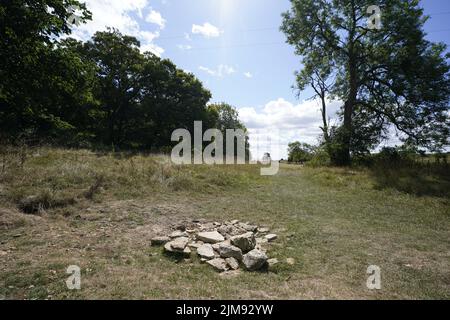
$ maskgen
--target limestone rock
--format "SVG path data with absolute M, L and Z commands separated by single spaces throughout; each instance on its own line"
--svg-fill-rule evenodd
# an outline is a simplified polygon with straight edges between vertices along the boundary
M 232 257 L 228 257 L 230 258 L 226 258 L 225 260 L 230 268 L 233 270 L 237 270 L 239 267 L 239 261 Z
M 246 232 L 247 230 L 242 229 L 233 225 L 222 225 L 216 230 L 225 237 L 228 237 L 238 235 Z
M 287 258 L 286 260 L 287 264 L 292 265 L 296 264 L 295 263 L 295 259 L 291 258 Z
M 279 237 L 275 234 L 269 234 L 265 236 L 265 240 L 266 239 L 270 242 L 275 240 Z
M 220 272 L 226 271 L 229 269 L 227 263 L 224 259 L 220 258 L 216 258 L 211 260 L 206 261 L 206 263 L 210 265 L 216 270 Z
M 158 236 L 151 239 L 151 245 L 154 246 L 158 246 L 163 245 L 171 240 L 169 239 L 171 238 L 164 236 Z
M 183 251 L 186 247 L 189 241 L 189 238 L 185 237 L 179 237 L 169 242 L 171 247 L 174 251 Z
M 182 249 L 174 249 L 174 247 L 172 245 L 174 241 L 170 241 L 172 242 L 168 242 L 164 245 L 164 249 L 166 253 L 175 254 L 179 254 L 183 255 L 187 257 L 190 256 L 191 252 L 191 250 L 186 246 Z M 176 247 L 181 247 L 182 245 L 181 240 L 180 242 L 175 244 Z
M 211 259 L 215 258 L 215 254 L 211 244 L 203 244 L 203 245 L 197 248 L 197 254 L 202 258 L 207 259 Z
M 235 246 L 241 249 L 244 253 L 252 250 L 255 248 L 256 242 L 254 234 L 251 232 L 231 237 L 231 243 Z
M 164 246 L 165 253 L 166 252 L 172 253 L 175 252 L 172 248 L 170 242 L 167 242 Z
M 242 229 L 249 232 L 256 232 L 257 228 L 257 226 L 251 225 L 250 225 L 247 223 L 238 223 L 237 226 L 238 227 L 241 229 Z
M 226 243 L 222 243 L 220 244 L 219 245 L 218 252 L 222 258 L 232 258 L 230 257 L 237 259 L 238 261 L 242 261 L 243 256 L 242 255 L 242 250 L 239 248 L 235 246 Z
M 197 249 L 203 245 L 204 244 L 196 242 L 192 242 L 187 245 L 191 248 Z
M 263 234 L 264 233 L 268 233 L 269 231 L 269 229 L 264 227 L 258 227 L 257 230 L 258 232 Z
M 197 234 L 197 239 L 202 241 L 206 243 L 216 243 L 224 241 L 225 239 L 221 234 L 216 231 L 212 231 L 210 232 L 201 232 Z
M 278 259 L 276 258 L 271 258 L 273 259 L 268 259 L 267 262 L 270 268 L 271 267 L 272 267 L 279 263 Z
M 188 235 L 187 232 L 179 230 L 177 230 L 173 232 L 168 236 L 171 238 L 186 237 Z
M 268 242 L 268 239 L 264 237 L 265 238 L 256 238 L 256 243 L 259 244 L 264 244 Z
M 260 269 L 266 265 L 268 259 L 267 257 L 264 253 L 256 249 L 249 252 L 243 256 L 243 263 L 248 271 L 255 271 Z

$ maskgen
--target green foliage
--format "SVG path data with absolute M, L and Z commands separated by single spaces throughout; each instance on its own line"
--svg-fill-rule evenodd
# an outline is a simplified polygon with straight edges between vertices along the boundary
M 224 149 L 227 143 L 226 130 L 229 129 L 242 130 L 242 135 L 241 137 L 238 130 L 235 140 L 241 139 L 245 141 L 245 148 L 246 160 L 250 160 L 250 146 L 249 142 L 248 131 L 244 124 L 239 120 L 239 116 L 237 110 L 232 106 L 226 103 L 217 103 L 213 104 L 209 104 L 207 109 L 208 115 L 207 123 L 209 128 L 213 128 L 218 129 L 223 134 Z M 235 144 L 234 154 L 237 155 L 237 144 Z
M 65 146 L 120 150 L 128 149 L 167 150 L 172 146 L 171 135 L 175 129 L 184 128 L 193 132 L 194 121 L 204 121 L 204 130 L 214 127 L 234 129 L 246 128 L 238 120 L 237 114 L 231 106 L 206 107 L 212 95 L 194 75 L 178 68 L 169 59 L 162 59 L 149 52 L 141 53 L 139 40 L 113 29 L 96 33 L 90 41 L 82 42 L 62 36 L 71 34 L 71 27 L 68 21 L 73 5 L 81 8 L 82 22 L 92 17 L 85 6 L 74 0 L 51 0 L 31 1 L 10 0 L 0 3 L 0 38 L 1 44 L 0 57 L 2 64 L 0 71 L 0 134 L 2 142 L 34 144 L 42 142 Z
M 20 138 L 29 138 L 41 135 L 53 137 L 66 130 L 71 130 L 72 127 L 67 118 L 76 113 L 73 106 L 68 107 L 73 97 L 85 88 L 78 86 L 83 74 L 79 74 L 82 62 L 67 54 L 65 50 L 58 48 L 57 37 L 70 34 L 70 26 L 67 20 L 71 14 L 69 6 L 79 6 L 82 22 L 91 18 L 90 14 L 84 5 L 75 0 L 40 0 L 36 1 L 14 0 L 5 0 L 0 5 L 0 59 L 2 63 L 0 70 L 0 123 L 1 131 L 13 140 Z
M 447 144 L 450 131 L 449 119 L 447 111 L 450 98 L 450 67 L 447 61 L 445 44 L 435 44 L 426 40 L 423 25 L 427 19 L 417 0 L 384 0 L 377 3 L 382 11 L 381 20 L 382 26 L 380 30 L 368 28 L 367 21 L 369 17 L 366 9 L 374 3 L 369 0 L 291 0 L 292 8 L 283 15 L 282 31 L 286 34 L 288 42 L 295 47 L 296 53 L 301 56 L 304 68 L 297 76 L 298 88 L 302 90 L 308 85 L 312 85 L 318 95 L 322 97 L 324 93 L 343 102 L 340 127 L 336 130 L 330 156 L 335 164 L 345 165 L 350 163 L 350 154 L 359 155 L 376 146 L 392 126 L 405 135 L 417 145 L 433 151 L 438 150 Z
M 296 141 L 297 142 L 289 143 L 288 148 L 288 161 L 290 162 L 301 163 L 311 160 L 314 154 L 316 148 L 306 143 L 303 143 Z

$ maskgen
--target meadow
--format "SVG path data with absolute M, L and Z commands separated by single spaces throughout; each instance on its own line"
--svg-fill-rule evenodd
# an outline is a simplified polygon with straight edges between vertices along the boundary
M 274 176 L 259 176 L 259 165 L 189 166 L 174 166 L 165 155 L 117 153 L 100 153 L 84 150 L 67 150 L 41 147 L 21 149 L 4 147 L 0 152 L 0 298 L 9 299 L 325 299 L 450 299 L 450 179 L 448 165 L 404 168 L 398 166 L 337 168 L 299 166 L 282 164 L 279 174 Z M 239 220 L 267 226 L 279 236 L 271 246 L 268 254 L 281 262 L 266 272 L 218 273 L 206 265 L 198 263 L 194 254 L 188 260 L 175 260 L 163 254 L 161 247 L 150 247 L 150 239 L 157 234 L 166 232 L 179 223 L 195 219 L 211 221 Z M 81 290 L 67 290 L 66 283 L 68 265 L 80 265 L 82 276 Z M 381 268 L 382 290 L 369 290 L 366 286 L 368 265 L 377 265 Z

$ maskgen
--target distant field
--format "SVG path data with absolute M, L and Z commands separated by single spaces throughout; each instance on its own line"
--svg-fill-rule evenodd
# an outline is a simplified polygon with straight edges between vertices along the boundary
M 450 298 L 450 205 L 448 176 L 440 177 L 431 172 L 423 176 L 412 177 L 398 169 L 397 175 L 380 176 L 364 169 L 313 168 L 282 164 L 279 175 L 266 177 L 259 176 L 259 166 L 172 166 L 166 157 L 116 154 L 97 154 L 87 151 L 68 151 L 42 148 L 29 151 L 7 150 L 0 154 L 0 298 L 39 299 L 83 298 L 94 299 L 163 299 L 168 298 L 215 299 L 417 299 Z M 175 261 L 162 254 L 162 249 L 148 245 L 152 237 L 178 223 L 200 218 L 217 221 L 237 219 L 267 226 L 280 237 L 270 248 L 269 254 L 281 262 L 269 272 L 243 272 L 230 276 L 220 275 L 195 257 L 188 261 Z M 70 291 L 65 287 L 66 269 L 70 264 L 82 267 L 82 290 Z M 367 268 L 370 264 L 381 267 L 382 289 L 373 291 L 366 288 Z M 286 263 L 286 258 L 294 258 L 294 265 Z

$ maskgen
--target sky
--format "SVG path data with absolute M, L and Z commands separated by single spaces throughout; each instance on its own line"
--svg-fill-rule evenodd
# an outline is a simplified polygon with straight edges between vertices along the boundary
M 315 144 L 320 133 L 321 118 L 318 103 L 309 99 L 313 93 L 310 89 L 298 94 L 292 87 L 295 81 L 294 72 L 301 69 L 300 58 L 294 54 L 294 49 L 285 43 L 286 37 L 279 30 L 282 21 L 281 14 L 290 8 L 290 0 L 85 0 L 87 7 L 93 14 L 93 20 L 83 25 L 74 28 L 72 36 L 84 40 L 89 39 L 95 31 L 105 30 L 107 26 L 117 28 L 123 33 L 135 36 L 141 41 L 141 51 L 150 51 L 162 57 L 171 59 L 178 67 L 195 74 L 211 92 L 213 97 L 211 102 L 226 102 L 238 108 L 240 118 L 250 131 L 250 142 L 254 156 L 260 158 L 264 152 L 270 152 L 273 159 L 287 158 L 287 146 L 289 142 L 300 141 Z M 431 17 L 425 27 L 429 40 L 450 44 L 450 0 L 423 0 L 421 5 Z M 334 113 L 339 107 L 339 102 L 332 102 L 329 107 L 331 119 L 336 118 Z M 391 145 L 398 143 L 393 131 L 391 139 L 382 144 Z

